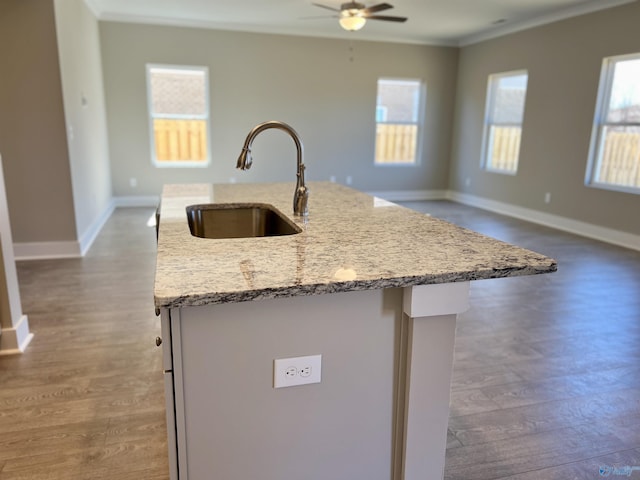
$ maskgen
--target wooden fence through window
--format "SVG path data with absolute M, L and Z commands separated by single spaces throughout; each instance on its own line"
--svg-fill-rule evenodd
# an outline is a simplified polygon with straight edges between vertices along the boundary
M 154 119 L 153 123 L 155 143 L 155 149 L 157 162 L 205 162 L 207 158 L 207 120 L 158 119 Z
M 491 169 L 502 170 L 512 172 L 516 172 L 517 169 L 521 138 L 521 127 L 517 126 L 498 126 L 492 125 L 490 133 L 490 150 L 488 153 L 487 167 Z
M 400 163 L 409 164 L 416 163 L 418 129 L 417 125 L 378 123 L 376 133 L 375 163 L 380 164 L 396 164 Z
M 598 182 L 623 186 L 636 187 L 640 187 L 640 133 L 624 132 L 606 131 L 605 136 L 604 147 L 598 171 L 596 177 Z

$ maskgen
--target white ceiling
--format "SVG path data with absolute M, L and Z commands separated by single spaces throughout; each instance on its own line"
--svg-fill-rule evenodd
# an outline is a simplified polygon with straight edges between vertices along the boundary
M 636 0 L 388 0 L 396 8 L 380 13 L 384 15 L 404 16 L 410 19 L 405 23 L 370 21 L 359 32 L 346 32 L 340 28 L 336 19 L 331 17 L 332 12 L 312 5 L 312 1 L 339 8 L 342 0 L 84 0 L 100 20 L 191 26 L 223 29 L 311 36 L 347 38 L 426 44 L 463 45 L 553 21 L 615 6 Z M 368 6 L 384 2 L 359 0 Z

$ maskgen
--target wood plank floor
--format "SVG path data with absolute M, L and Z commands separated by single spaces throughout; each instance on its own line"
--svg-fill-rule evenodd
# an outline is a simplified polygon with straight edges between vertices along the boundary
M 598 479 L 600 466 L 640 466 L 640 253 L 612 246 L 448 202 L 413 202 L 406 205 L 487 234 L 548 254 L 559 260 L 559 272 L 550 275 L 472 282 L 470 310 L 459 318 L 445 478 L 449 480 Z M 146 225 L 153 209 L 118 209 L 103 229 L 87 256 L 82 259 L 18 262 L 23 307 L 35 336 L 25 355 L 0 358 L 0 480 L 31 479 L 167 480 L 166 433 L 160 351 L 154 344 L 160 325 L 153 312 L 152 291 L 155 256 L 155 229 Z M 630 476 L 640 478 L 640 470 Z
M 73 259 L 18 262 L 18 273 L 24 312 L 28 315 L 34 338 L 24 355 L 0 358 L 0 480 L 43 479 L 86 480 L 91 479 L 129 480 L 168 479 L 168 469 L 161 352 L 153 343 L 160 330 L 153 304 L 153 279 L 155 264 L 155 228 L 145 226 L 153 211 L 149 209 L 121 209 L 114 213 L 84 259 Z

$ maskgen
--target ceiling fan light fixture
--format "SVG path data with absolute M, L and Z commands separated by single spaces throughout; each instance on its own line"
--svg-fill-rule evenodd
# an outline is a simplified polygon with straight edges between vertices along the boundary
M 366 23 L 366 19 L 364 17 L 357 15 L 353 15 L 349 13 L 341 15 L 339 22 L 342 28 L 348 31 L 357 31 L 363 28 Z

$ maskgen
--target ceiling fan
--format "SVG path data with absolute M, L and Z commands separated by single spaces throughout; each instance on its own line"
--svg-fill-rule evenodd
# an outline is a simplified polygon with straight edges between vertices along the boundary
M 404 22 L 408 19 L 405 17 L 378 15 L 375 13 L 393 8 L 393 6 L 387 3 L 383 3 L 367 7 L 363 4 L 356 1 L 352 1 L 343 4 L 338 8 L 326 5 L 315 3 L 311 3 L 315 6 L 327 9 L 338 13 L 339 23 L 345 30 L 356 31 L 364 27 L 368 19 L 377 20 L 399 22 Z

